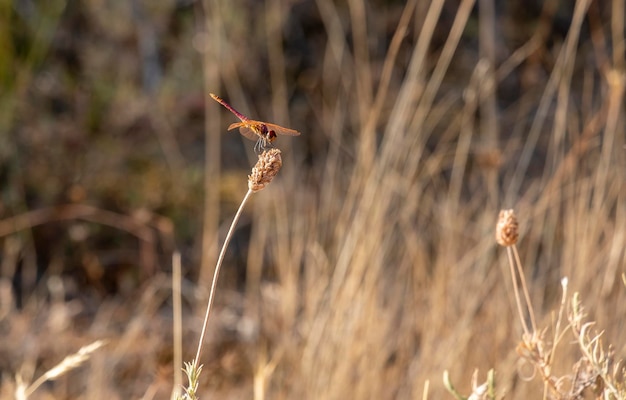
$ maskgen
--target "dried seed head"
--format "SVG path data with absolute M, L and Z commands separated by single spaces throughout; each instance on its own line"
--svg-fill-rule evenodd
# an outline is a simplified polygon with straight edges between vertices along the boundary
M 251 175 L 248 176 L 248 187 L 253 192 L 257 192 L 265 188 L 265 186 L 269 184 L 279 171 L 282 165 L 281 151 L 274 148 L 266 150 L 260 155 L 258 161 L 254 167 L 253 167 Z
M 76 368 L 88 360 L 92 353 L 107 343 L 101 340 L 98 340 L 88 345 L 80 348 L 78 352 L 67 357 L 58 364 L 44 374 L 45 380 L 53 380 L 64 374 L 68 371 Z
M 508 210 L 500 210 L 498 222 L 496 228 L 496 242 L 502 246 L 506 247 L 514 245 L 517 241 L 519 235 L 518 228 L 518 222 L 513 210 L 512 209 Z

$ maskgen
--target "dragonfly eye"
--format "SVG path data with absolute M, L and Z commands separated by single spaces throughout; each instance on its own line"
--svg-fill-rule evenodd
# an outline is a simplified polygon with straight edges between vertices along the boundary
M 276 139 L 277 135 L 275 131 L 274 130 L 270 130 L 268 133 L 269 140 L 272 141 Z

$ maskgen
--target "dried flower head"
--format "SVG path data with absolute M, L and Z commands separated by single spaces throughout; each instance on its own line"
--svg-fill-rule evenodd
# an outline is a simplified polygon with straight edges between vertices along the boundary
M 18 381 L 18 389 L 22 393 L 17 396 L 25 399 L 29 397 L 32 393 L 46 381 L 54 380 L 72 370 L 78 367 L 89 359 L 93 353 L 107 343 L 101 340 L 98 340 L 88 345 L 84 346 L 76 353 L 66 357 L 58 364 L 46 372 L 27 388 L 22 388 L 22 383 Z
M 508 210 L 500 210 L 498 222 L 496 228 L 496 242 L 502 246 L 506 247 L 514 245 L 517 241 L 519 235 L 518 226 L 518 222 L 513 210 L 512 209 Z
M 282 165 L 281 151 L 277 149 L 273 148 L 265 151 L 259 155 L 258 161 L 252 170 L 251 175 L 248 176 L 248 187 L 253 192 L 257 192 L 265 188 L 269 184 L 279 171 Z

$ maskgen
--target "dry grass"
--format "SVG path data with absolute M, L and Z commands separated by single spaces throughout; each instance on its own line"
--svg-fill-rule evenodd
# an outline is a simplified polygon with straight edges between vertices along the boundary
M 220 144 L 222 108 L 207 100 L 207 162 L 204 205 L 196 198 L 200 183 L 197 165 L 179 156 L 195 154 L 186 128 L 173 138 L 162 116 L 179 129 L 182 105 L 171 88 L 185 91 L 178 68 L 189 72 L 183 80 L 218 93 L 246 114 L 301 130 L 300 138 L 278 138 L 284 166 L 276 180 L 253 201 L 227 251 L 199 362 L 203 366 L 194 391 L 200 398 L 311 399 L 399 399 L 478 398 L 542 399 L 624 398 L 624 316 L 626 312 L 626 159 L 624 123 L 624 15 L 622 2 L 573 1 L 571 9 L 548 1 L 530 33 L 512 10 L 494 17 L 488 1 L 480 1 L 479 20 L 472 12 L 475 1 L 408 1 L 402 5 L 322 0 L 289 4 L 268 0 L 264 3 L 208 2 L 201 17 L 202 31 L 181 27 L 187 41 L 203 51 L 202 70 L 174 63 L 163 79 L 164 90 L 144 109 L 154 131 L 166 173 L 153 172 L 180 202 L 163 200 L 157 185 L 135 178 L 114 191 L 105 187 L 124 171 L 122 160 L 153 148 L 125 146 L 110 161 L 88 149 L 85 159 L 110 168 L 84 172 L 95 177 L 93 195 L 104 193 L 128 213 L 134 232 L 152 231 L 152 241 L 164 255 L 151 278 L 119 272 L 116 296 L 99 296 L 63 273 L 65 258 L 55 256 L 26 294 L 16 296 L 12 284 L 37 272 L 33 242 L 16 231 L 60 220 L 59 215 L 5 230 L 0 281 L 0 398 L 14 398 L 17 388 L 41 378 L 64 358 L 97 339 L 108 340 L 86 363 L 35 390 L 30 398 L 169 398 L 174 383 L 174 337 L 181 337 L 183 360 L 192 360 L 201 333 L 223 221 L 231 220 L 235 207 L 220 198 L 241 198 L 246 191 L 245 172 L 230 185 L 226 165 L 236 159 L 229 143 Z M 153 216 L 170 209 L 185 210 L 197 220 L 184 223 L 172 212 L 177 238 L 183 245 L 183 265 L 193 271 L 178 281 L 183 305 L 172 307 L 167 229 Z M 498 210 L 514 208 L 518 221 L 515 250 L 498 248 L 493 234 Z M 118 113 L 91 116 L 113 129 L 138 110 L 123 107 L 128 90 L 102 95 Z M 81 248 L 84 268 L 98 280 L 99 258 Z M 14 107 L 17 122 L 3 114 L 2 129 L 9 131 L 30 123 Z M 174 61 L 192 63 L 194 48 L 171 46 Z M 14 96 L 23 96 L 37 71 L 25 71 Z M 86 148 L 104 151 L 112 140 L 97 136 Z M 172 308 L 181 309 L 182 330 L 173 335 Z M 110 30 L 123 37 L 128 25 L 119 20 Z M 562 15 L 569 12 L 567 30 L 557 34 Z M 147 213 L 130 213 L 138 202 Z M 40 174 L 51 169 L 33 162 Z M 17 156 L 22 149 L 7 137 Z M 103 66 L 91 73 L 111 75 Z M 22 212 L 34 208 L 24 200 Z

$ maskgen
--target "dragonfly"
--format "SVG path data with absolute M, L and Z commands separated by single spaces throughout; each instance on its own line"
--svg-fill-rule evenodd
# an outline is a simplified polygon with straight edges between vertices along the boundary
M 296 130 L 287 128 L 274 124 L 250 119 L 236 110 L 220 97 L 210 92 L 211 97 L 235 115 L 242 122 L 233 123 L 228 127 L 228 131 L 238 128 L 241 135 L 249 139 L 257 142 L 255 146 L 255 151 L 263 150 L 270 146 L 276 139 L 278 135 L 299 136 L 300 132 Z

